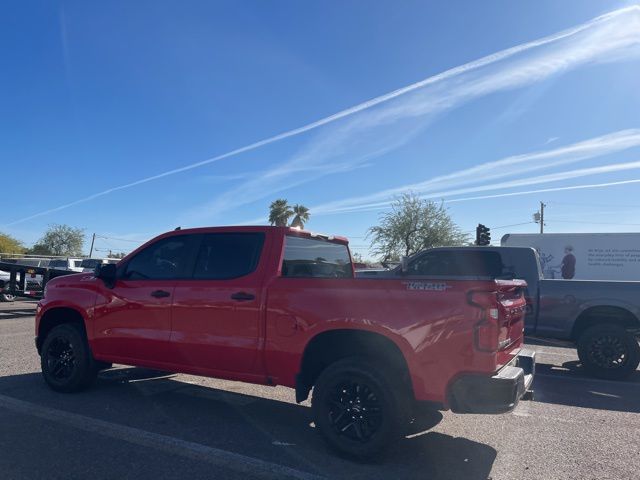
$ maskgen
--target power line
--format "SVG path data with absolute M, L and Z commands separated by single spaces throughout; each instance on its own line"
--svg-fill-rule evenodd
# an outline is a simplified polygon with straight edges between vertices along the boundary
M 550 201 L 551 204 L 556 205 L 582 206 L 589 207 L 594 207 L 617 208 L 640 208 L 640 205 L 620 204 L 596 204 L 590 203 L 568 202 L 564 202 Z
M 109 239 L 119 241 L 129 242 L 138 244 L 146 242 L 146 240 L 138 240 L 126 239 L 101 235 L 96 235 L 96 238 Z
M 520 223 L 514 224 L 506 225 L 494 227 L 491 227 L 492 230 L 507 228 L 518 226 L 527 225 L 532 224 L 537 222 L 529 221 L 527 222 Z
M 605 222 L 582 221 L 572 220 L 558 220 L 560 221 L 553 220 L 551 223 L 557 224 L 564 223 L 586 224 L 605 225 L 631 226 L 640 226 L 640 223 L 627 223 Z

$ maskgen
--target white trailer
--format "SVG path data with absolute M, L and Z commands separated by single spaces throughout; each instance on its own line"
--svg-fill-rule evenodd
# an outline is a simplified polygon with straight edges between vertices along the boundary
M 640 233 L 547 233 L 543 234 L 507 234 L 502 237 L 501 246 L 510 246 L 533 247 L 539 255 L 544 277 L 554 279 L 609 280 L 640 280 Z

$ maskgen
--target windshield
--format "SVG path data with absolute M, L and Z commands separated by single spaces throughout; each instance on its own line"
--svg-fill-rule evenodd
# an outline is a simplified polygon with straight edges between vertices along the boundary
M 97 265 L 102 263 L 102 261 L 98 259 L 86 259 L 82 261 L 80 266 L 83 268 L 87 268 L 94 269 Z
M 52 268 L 57 268 L 61 267 L 65 268 L 69 265 L 68 264 L 67 260 L 63 260 L 56 259 L 48 261 L 50 262 L 48 266 Z

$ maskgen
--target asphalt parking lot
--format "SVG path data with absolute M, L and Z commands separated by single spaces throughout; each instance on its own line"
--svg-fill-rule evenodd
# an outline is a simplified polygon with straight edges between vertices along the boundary
M 369 465 L 342 459 L 329 452 L 312 427 L 308 405 L 295 405 L 292 390 L 164 373 L 121 366 L 102 373 L 96 385 L 89 392 L 67 395 L 48 390 L 39 373 L 39 358 L 33 345 L 33 302 L 0 303 L 0 477 L 4 479 L 41 478 L 137 478 L 317 478 L 384 479 L 409 478 L 432 479 L 640 479 L 640 370 L 627 382 L 600 381 L 583 376 L 573 349 L 536 345 L 538 360 L 534 402 L 522 402 L 512 414 L 494 416 L 458 415 L 448 412 L 422 419 L 414 434 L 398 443 L 385 457 Z

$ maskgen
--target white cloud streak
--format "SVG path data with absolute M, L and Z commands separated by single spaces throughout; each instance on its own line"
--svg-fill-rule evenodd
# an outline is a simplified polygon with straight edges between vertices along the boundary
M 582 177 L 623 171 L 640 169 L 640 161 L 634 162 L 621 163 L 589 168 L 556 173 L 512 181 L 478 186 L 474 187 L 435 192 L 428 194 L 421 194 L 420 196 L 425 199 L 441 198 L 444 199 L 451 196 L 487 191 L 498 190 L 541 184 L 574 179 Z M 373 209 L 378 209 L 387 207 L 391 201 L 377 203 L 367 204 L 349 208 L 338 209 L 331 212 L 317 212 L 316 214 L 344 212 L 354 212 Z M 455 199 L 445 201 L 457 201 Z
M 502 52 L 431 78 L 414 85 L 419 87 L 387 99 L 383 105 L 375 105 L 319 132 L 300 153 L 272 169 L 273 175 L 260 176 L 246 182 L 208 202 L 191 209 L 186 223 L 207 220 L 221 213 L 337 172 L 329 167 L 337 163 L 345 166 L 345 171 L 356 167 L 365 158 L 369 160 L 393 150 L 409 141 L 426 127 L 440 114 L 477 98 L 496 92 L 525 86 L 589 63 L 600 62 L 629 57 L 638 53 L 640 42 L 640 8 L 615 12 L 563 33 Z M 550 163 L 544 152 L 524 158 L 514 157 L 460 174 L 417 185 L 408 185 L 362 198 L 350 199 L 314 207 L 314 213 L 350 204 L 384 199 L 410 189 L 420 191 L 430 186 L 440 188 L 475 182 L 483 175 L 491 174 L 494 179 L 511 175 L 511 163 L 519 164 L 520 172 L 529 172 L 545 168 Z M 552 155 L 565 157 L 559 164 L 568 163 L 599 154 L 606 149 L 627 148 L 624 143 L 637 145 L 640 135 L 639 130 L 621 132 L 569 147 Z M 296 169 L 290 175 L 288 169 Z
M 555 149 L 512 156 L 423 181 L 399 186 L 369 195 L 350 198 L 315 206 L 310 209 L 315 214 L 325 214 L 341 211 L 354 211 L 387 206 L 394 196 L 410 191 L 427 198 L 441 198 L 463 193 L 515 187 L 524 185 L 577 178 L 581 176 L 609 172 L 628 164 L 619 164 L 547 175 L 462 189 L 458 188 L 464 185 L 530 173 L 539 170 L 567 165 L 640 146 L 640 129 L 628 129 L 597 137 Z
M 574 185 L 568 186 L 554 187 L 542 189 L 522 191 L 510 192 L 479 196 L 446 200 L 445 203 L 450 203 L 497 198 L 541 193 L 576 190 L 585 189 L 603 188 L 615 186 L 620 186 L 640 183 L 640 179 L 631 179 L 627 180 L 589 184 Z
M 437 114 L 477 97 L 501 90 L 524 86 L 586 63 L 615 60 L 627 57 L 632 49 L 640 45 L 640 6 L 634 5 L 602 15 L 583 24 L 556 34 L 513 47 L 452 69 L 362 103 L 301 127 L 261 140 L 208 159 L 104 190 L 77 200 L 18 219 L 4 225 L 9 226 L 54 213 L 117 192 L 169 176 L 185 172 L 254 150 L 305 133 L 350 117 L 356 117 L 339 129 L 317 139 L 306 151 L 284 166 L 284 173 L 293 166 L 300 170 L 311 153 L 319 147 L 321 155 L 310 160 L 316 165 L 337 152 L 347 156 L 352 154 L 347 145 L 356 136 L 362 137 L 366 131 L 373 135 L 371 128 L 396 124 L 400 120 Z M 380 145 L 391 142 L 388 136 L 375 142 L 372 150 L 362 152 L 356 157 L 368 159 L 387 150 Z M 492 66 L 506 61 L 507 65 L 491 71 Z M 342 141 L 331 140 L 329 136 L 341 136 Z M 275 168 L 273 175 L 283 177 Z M 342 164 L 346 168 L 357 162 Z M 368 115 L 355 115 L 365 111 Z M 222 202 L 212 206 L 220 208 Z M 403 130 L 413 130 L 405 125 Z

